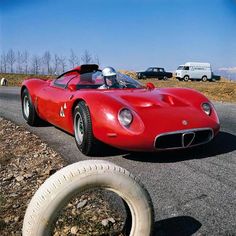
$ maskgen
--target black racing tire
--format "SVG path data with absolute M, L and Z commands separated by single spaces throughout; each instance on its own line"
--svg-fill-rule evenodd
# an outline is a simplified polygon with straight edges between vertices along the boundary
M 75 141 L 77 146 L 81 152 L 85 155 L 89 156 L 93 156 L 97 151 L 99 144 L 99 143 L 96 139 L 93 134 L 92 128 L 92 124 L 90 112 L 88 107 L 84 101 L 80 101 L 75 107 L 74 109 L 73 118 Z
M 186 75 L 183 77 L 183 81 L 188 82 L 189 81 L 189 77 L 190 76 Z
M 203 76 L 202 79 L 203 82 L 207 82 L 208 79 L 207 76 Z
M 25 88 L 22 93 L 21 95 L 22 111 L 23 116 L 27 123 L 31 126 L 36 126 L 41 120 L 38 116 L 34 106 L 32 102 L 32 99 L 28 91 L 29 90 Z
M 168 78 L 169 77 L 165 76 L 163 78 L 164 81 L 168 80 Z
M 154 216 L 153 205 L 149 194 L 140 182 L 138 182 L 136 178 L 126 170 L 110 162 L 99 160 L 88 160 L 75 163 L 67 166 L 58 171 L 47 179 L 40 187 L 34 195 L 27 208 L 23 223 L 22 236 L 50 236 L 59 212 L 73 197 L 86 191 L 96 188 L 101 188 L 109 190 L 117 194 L 122 198 L 128 209 L 131 217 L 131 225 L 129 235 L 134 236 L 149 236 L 152 232 Z

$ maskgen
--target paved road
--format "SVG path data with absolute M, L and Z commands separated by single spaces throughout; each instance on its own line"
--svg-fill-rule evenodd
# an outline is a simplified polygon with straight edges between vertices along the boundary
M 149 154 L 151 153 L 122 153 L 114 149 L 109 150 L 100 157 L 93 158 L 109 160 L 127 169 L 137 176 L 139 176 L 151 195 L 155 209 L 155 234 L 161 235 L 236 235 L 236 104 L 219 103 L 215 103 L 222 125 L 221 133 L 210 144 L 187 151 L 177 151 Z M 19 89 L 2 87 L 0 90 L 0 116 L 7 118 L 18 124 L 23 125 L 36 134 L 44 141 L 57 151 L 69 162 L 88 159 L 88 158 L 80 153 L 76 147 L 73 137 L 52 126 L 36 127 L 37 128 L 29 127 L 22 118 L 20 104 Z

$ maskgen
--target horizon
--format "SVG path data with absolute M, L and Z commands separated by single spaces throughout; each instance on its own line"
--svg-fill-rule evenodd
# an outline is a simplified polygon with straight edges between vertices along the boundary
M 210 62 L 214 71 L 231 74 L 236 73 L 236 1 L 232 0 L 201 1 L 183 0 L 160 0 L 156 1 L 150 0 L 111 1 L 106 0 L 98 1 L 93 0 L 83 1 L 70 0 L 57 2 L 53 0 L 32 1 L 26 0 L 20 1 L 14 0 L 10 1 L 2 0 L 0 4 L 0 54 L 6 53 L 10 49 L 22 51 L 27 50 L 32 55 L 42 56 L 47 49 L 53 54 L 64 56 L 68 59 L 72 48 L 78 57 L 82 56 L 85 50 L 101 61 L 101 66 L 112 66 L 118 69 L 140 71 L 152 66 L 164 67 L 166 70 L 173 71 L 181 64 L 191 61 Z

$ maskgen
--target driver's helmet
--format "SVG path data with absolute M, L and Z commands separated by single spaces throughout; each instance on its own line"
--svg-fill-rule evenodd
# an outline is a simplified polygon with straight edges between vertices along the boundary
M 116 78 L 117 74 L 116 70 L 114 68 L 110 67 L 105 67 L 102 71 L 102 75 L 104 79 L 105 84 L 110 87 L 115 86 L 116 86 L 118 82 Z

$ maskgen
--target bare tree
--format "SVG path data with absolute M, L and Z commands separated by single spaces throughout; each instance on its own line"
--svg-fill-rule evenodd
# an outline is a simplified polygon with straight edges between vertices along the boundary
M 2 72 L 6 73 L 7 71 L 7 58 L 5 52 L 3 52 L 1 56 L 1 72 Z
M 40 73 L 41 60 L 39 56 L 35 55 L 32 57 L 32 72 L 37 75 L 38 74 Z
M 51 74 L 51 53 L 49 51 L 45 51 L 45 52 L 42 59 L 43 62 L 46 67 L 47 74 Z
M 15 53 L 11 48 L 7 53 L 7 63 L 8 63 L 10 68 L 10 72 L 13 73 L 13 68 L 16 61 L 16 58 Z
M 16 72 L 21 73 L 23 72 L 23 58 L 24 60 L 23 55 L 20 51 L 17 51 L 16 61 L 17 63 L 17 67 Z
M 25 50 L 22 55 L 23 59 L 22 57 L 23 68 L 24 66 L 24 73 L 27 74 L 28 74 L 28 65 L 29 61 L 28 63 L 29 59 L 29 53 Z
M 72 49 L 71 50 L 70 52 L 69 63 L 72 68 L 75 68 L 79 63 L 79 59 L 77 55 L 76 55 Z
M 66 57 L 62 56 L 60 56 L 59 59 L 59 63 L 61 67 L 62 73 L 65 72 L 66 68 Z
M 99 67 L 101 64 L 101 62 L 99 57 L 97 56 L 99 55 L 95 55 L 94 58 L 94 63 L 98 65 Z
M 60 60 L 58 55 L 56 54 L 54 54 L 54 60 L 53 61 L 54 65 L 53 69 L 53 73 L 57 75 L 59 72 L 59 68 Z
M 92 62 L 92 57 L 88 50 L 85 50 L 83 56 L 82 54 L 81 59 L 84 64 L 88 64 Z

